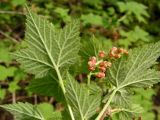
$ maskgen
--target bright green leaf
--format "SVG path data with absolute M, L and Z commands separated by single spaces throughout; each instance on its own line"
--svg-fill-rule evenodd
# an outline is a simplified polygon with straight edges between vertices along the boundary
M 45 119 L 50 118 L 53 114 L 54 110 L 52 105 L 48 103 L 41 103 L 37 105 L 37 107 L 44 117 Z
M 7 68 L 3 66 L 0 65 L 0 80 L 5 80 L 7 77 L 8 73 L 7 72 Z
M 101 16 L 92 14 L 91 12 L 90 14 L 84 15 L 81 16 L 81 19 L 85 25 L 99 25 L 103 26 L 103 18 Z
M 19 87 L 17 82 L 15 81 L 14 81 L 10 83 L 9 86 L 8 90 L 12 93 L 21 88 Z
M 6 94 L 6 90 L 1 88 L 0 89 L 0 99 L 4 99 L 4 98 Z

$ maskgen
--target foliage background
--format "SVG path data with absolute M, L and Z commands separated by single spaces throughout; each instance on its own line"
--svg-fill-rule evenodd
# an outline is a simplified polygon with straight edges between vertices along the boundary
M 25 22 L 25 16 L 26 11 L 24 8 L 24 4 L 30 4 L 32 10 L 52 22 L 58 27 L 64 26 L 68 22 L 73 18 L 77 18 L 81 20 L 81 35 L 82 39 L 81 41 L 84 47 L 88 52 L 92 53 L 93 51 L 86 45 L 89 41 L 91 36 L 94 34 L 96 40 L 95 41 L 97 46 L 104 49 L 106 51 L 112 46 L 118 46 L 123 47 L 128 49 L 132 48 L 160 40 L 160 0 L 0 0 L 0 87 L 0 104 L 13 103 L 19 101 L 27 101 L 35 104 L 39 104 L 40 108 L 45 108 L 45 110 L 52 111 L 55 109 L 58 110 L 63 108 L 62 104 L 57 102 L 54 97 L 40 96 L 33 93 L 35 92 L 28 89 L 28 84 L 32 79 L 32 75 L 26 74 L 20 66 L 19 64 L 14 61 L 9 53 L 18 49 L 25 46 L 24 38 Z M 151 90 L 146 89 L 148 88 L 136 89 L 133 98 L 136 102 L 142 105 L 146 109 L 142 115 L 143 120 L 160 120 L 160 96 L 160 89 L 159 85 L 155 85 Z M 13 119 L 11 115 L 3 110 L 0 110 L 0 119 L 2 120 Z M 85 65 L 75 72 L 80 74 L 86 70 Z M 154 67 L 157 67 L 160 71 L 160 64 Z

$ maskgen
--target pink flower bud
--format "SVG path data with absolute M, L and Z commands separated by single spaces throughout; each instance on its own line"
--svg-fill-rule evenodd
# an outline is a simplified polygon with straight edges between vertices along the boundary
M 115 52 L 119 49 L 116 47 L 112 47 L 111 51 L 114 52 Z
M 106 67 L 99 67 L 99 69 L 101 72 L 105 72 L 106 71 Z
M 96 65 L 96 63 L 92 61 L 90 61 L 89 60 L 88 65 L 92 67 Z
M 107 67 L 107 61 L 103 61 L 99 63 L 99 66 L 102 67 Z
M 111 58 L 115 56 L 117 54 L 118 50 L 118 48 L 117 47 L 113 47 L 110 51 L 109 53 L 109 57 L 111 57 Z
M 105 52 L 104 51 L 100 51 L 98 56 L 101 58 L 104 58 L 105 56 Z
M 104 78 L 105 77 L 105 73 L 104 72 L 100 72 L 96 74 L 96 77 L 99 78 Z
M 128 55 L 129 53 L 125 48 L 124 50 L 124 54 Z
M 93 61 L 91 62 L 96 63 L 96 57 L 94 56 L 92 57 L 90 57 L 89 61 Z
M 91 66 L 90 66 L 87 68 L 91 71 L 94 71 L 95 69 L 94 65 L 93 67 Z
M 115 57 L 116 58 L 120 58 L 121 56 L 121 54 L 115 54 L 114 58 Z
M 111 62 L 107 62 L 107 67 L 111 67 L 112 65 L 112 63 Z
M 122 48 L 120 48 L 116 51 L 119 53 L 124 53 L 124 49 Z

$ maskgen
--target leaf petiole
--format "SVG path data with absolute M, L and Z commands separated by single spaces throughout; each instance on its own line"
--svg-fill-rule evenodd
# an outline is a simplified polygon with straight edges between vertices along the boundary
M 104 115 L 107 109 L 111 102 L 117 91 L 117 89 L 115 89 L 110 96 L 107 102 L 104 106 L 103 108 L 95 120 L 101 120 L 101 119 Z

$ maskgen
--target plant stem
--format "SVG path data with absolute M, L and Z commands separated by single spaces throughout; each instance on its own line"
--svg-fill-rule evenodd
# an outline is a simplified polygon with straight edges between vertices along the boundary
M 101 120 L 101 117 L 103 117 L 105 113 L 105 112 L 110 104 L 114 96 L 117 91 L 117 89 L 115 89 L 110 96 L 107 102 L 99 114 L 95 120 Z
M 12 102 L 13 104 L 16 103 L 16 92 L 13 92 L 12 95 Z
M 91 77 L 92 73 L 90 72 L 87 76 L 87 85 L 90 85 Z
M 58 68 L 55 68 L 59 81 L 59 83 L 61 87 L 62 91 L 64 95 L 65 98 L 66 91 L 65 88 L 62 77 L 61 76 L 60 72 Z M 74 120 L 75 120 L 72 109 L 71 108 L 69 104 L 67 104 L 68 109 L 70 113 L 71 119 Z

